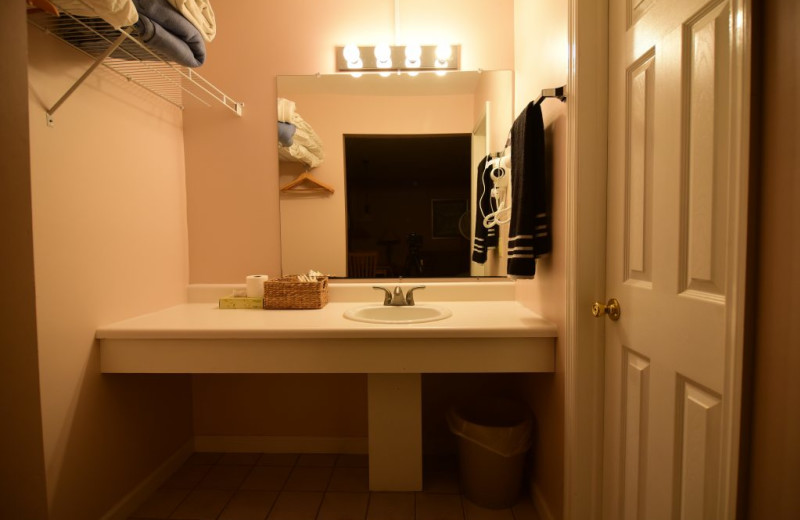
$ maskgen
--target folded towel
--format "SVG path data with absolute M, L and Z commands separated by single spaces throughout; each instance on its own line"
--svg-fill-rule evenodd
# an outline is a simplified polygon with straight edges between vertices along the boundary
M 278 98 L 277 103 L 278 121 L 288 122 L 292 123 L 295 113 L 295 104 L 293 101 L 283 98 Z
M 139 14 L 139 21 L 135 24 L 139 38 L 151 48 L 160 53 L 169 60 L 190 67 L 197 67 L 203 64 L 206 55 L 205 44 L 202 36 L 196 27 L 192 24 L 164 0 L 132 0 Z
M 532 277 L 535 273 L 535 259 L 540 255 L 550 252 L 552 244 L 550 230 L 549 201 L 550 196 L 545 161 L 544 127 L 540 106 L 532 102 L 522 111 L 513 124 L 511 133 L 512 161 L 512 201 L 508 248 L 508 274 L 514 276 Z
M 213 40 L 216 34 L 216 27 L 215 16 L 209 0 L 168 0 L 171 5 L 196 27 L 206 41 L 209 42 Z
M 138 19 L 137 11 L 130 0 L 58 0 L 56 3 L 61 10 L 78 16 L 99 17 L 115 28 L 130 26 L 134 24 Z
M 498 231 L 496 225 L 488 229 L 484 224 L 484 217 L 490 214 L 493 210 L 491 206 L 491 191 L 493 184 L 491 176 L 492 167 L 487 167 L 487 163 L 490 157 L 485 157 L 479 163 L 477 175 L 477 206 L 475 225 L 475 237 L 472 254 L 472 261 L 483 265 L 487 260 L 487 254 L 489 249 L 497 248 L 498 242 Z
M 313 129 L 299 114 L 295 112 L 292 119 L 292 123 L 297 128 L 293 138 L 293 143 L 298 144 L 304 147 L 312 154 L 319 158 L 320 162 L 324 157 L 323 144 L 317 133 Z
M 281 145 L 286 146 L 291 146 L 293 143 L 293 137 L 297 129 L 297 127 L 293 124 L 280 121 L 278 123 L 278 140 Z
M 278 146 L 279 158 L 286 161 L 297 162 L 301 162 L 305 164 L 310 168 L 317 168 L 322 162 L 322 158 L 309 151 L 306 147 L 296 142 L 289 146 L 290 147 Z

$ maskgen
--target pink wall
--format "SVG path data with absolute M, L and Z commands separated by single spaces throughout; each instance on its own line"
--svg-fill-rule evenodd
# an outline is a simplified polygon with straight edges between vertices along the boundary
M 198 436 L 279 436 L 349 438 L 366 438 L 367 420 L 366 376 L 362 374 L 277 374 L 268 376 L 235 374 L 237 375 L 194 375 L 194 434 Z
M 3 252 L 3 267 L 0 271 L 0 283 L 7 295 L 0 304 L 0 414 L 3 418 L 3 426 L 0 430 L 0 493 L 0 518 L 16 518 L 32 520 L 44 520 L 47 516 L 47 504 L 44 456 L 42 452 L 42 418 L 40 412 L 39 384 L 31 211 L 30 172 L 27 101 L 27 47 L 18 43 L 26 40 L 25 5 L 21 2 L 3 2 L 0 6 L 0 17 L 4 22 L 4 30 L 0 32 L 0 75 L 3 79 L 0 98 L 0 127 L 3 137 L 0 141 L 0 154 L 3 163 L 0 179 L 0 240 Z
M 232 96 L 245 102 L 245 116 L 239 120 L 208 110 L 186 110 L 185 133 L 191 283 L 241 282 L 248 273 L 260 272 L 277 275 L 280 271 L 280 237 L 276 139 L 275 76 L 280 75 L 326 73 L 334 72 L 334 46 L 352 42 L 366 44 L 391 40 L 395 26 L 393 1 L 348 0 L 341 2 L 318 2 L 311 0 L 299 0 L 290 2 L 218 2 L 214 7 L 219 30 L 217 38 L 209 46 L 208 59 L 201 72 Z M 480 0 L 434 2 L 415 0 L 402 0 L 400 4 L 397 43 L 417 38 L 421 43 L 436 43 L 442 39 L 462 44 L 462 69 L 513 69 L 513 2 L 509 0 L 488 2 Z
M 56 112 L 55 127 L 46 127 L 43 105 L 52 104 L 88 66 L 87 58 L 35 29 L 29 29 L 29 98 L 32 211 L 41 414 L 50 519 L 99 518 L 191 438 L 191 380 L 181 376 L 103 376 L 99 370 L 99 351 L 93 334 L 98 326 L 184 301 L 188 274 L 183 147 L 181 112 L 100 69 Z
M 499 152 L 504 149 L 515 114 L 513 105 L 514 93 L 514 72 L 509 73 L 490 73 L 481 75 L 474 98 L 474 106 L 473 111 L 477 114 L 481 113 L 481 109 L 485 102 L 490 101 L 490 125 L 488 138 L 490 149 L 494 152 Z M 479 122 L 473 121 L 473 127 Z
M 542 108 L 546 132 L 547 160 L 552 172 L 552 222 L 553 252 L 537 261 L 536 276 L 532 281 L 517 281 L 517 298 L 527 306 L 557 324 L 559 339 L 565 335 L 566 295 L 565 251 L 566 199 L 566 105 L 555 100 L 548 100 L 543 103 Z M 531 2 L 515 0 L 515 113 L 519 113 L 528 103 L 538 97 L 542 89 L 565 85 L 568 69 L 567 38 L 567 2 Z M 565 347 L 563 341 L 556 341 L 556 372 L 551 375 L 536 375 L 529 379 L 529 401 L 538 419 L 538 441 L 534 450 L 534 469 L 532 485 L 545 502 L 554 518 L 561 518 L 563 513 L 565 366 Z

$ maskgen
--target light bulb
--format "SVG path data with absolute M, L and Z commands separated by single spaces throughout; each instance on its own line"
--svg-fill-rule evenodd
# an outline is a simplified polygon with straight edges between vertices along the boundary
M 360 57 L 360 51 L 357 46 L 352 44 L 347 44 L 344 48 L 342 52 L 344 58 L 348 64 L 352 68 L 359 68 L 364 65 Z M 357 63 L 361 63 L 360 67 L 354 67 L 352 66 Z
M 405 55 L 407 60 L 416 61 L 420 59 L 422 51 L 421 46 L 417 44 L 410 44 L 405 47 Z
M 405 68 L 419 68 L 421 63 L 420 60 L 422 50 L 420 46 L 416 44 L 411 44 L 406 46 L 405 51 Z
M 374 54 L 376 59 L 377 66 L 380 68 L 390 68 L 392 65 L 391 55 L 391 51 L 390 47 L 386 44 L 380 44 L 375 46 L 374 50 Z
M 441 44 L 437 46 L 435 53 L 437 60 L 441 61 L 445 61 L 449 60 L 452 55 L 452 47 L 449 45 Z

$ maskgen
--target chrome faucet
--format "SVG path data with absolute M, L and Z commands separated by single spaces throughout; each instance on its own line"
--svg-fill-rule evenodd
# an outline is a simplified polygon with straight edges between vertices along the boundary
M 383 287 L 377 286 L 372 287 L 384 291 L 384 300 L 383 304 L 387 306 L 411 306 L 415 305 L 413 294 L 414 291 L 418 289 L 424 289 L 426 286 L 417 286 L 409 289 L 405 296 L 400 286 L 396 286 L 393 291 L 393 292 Z

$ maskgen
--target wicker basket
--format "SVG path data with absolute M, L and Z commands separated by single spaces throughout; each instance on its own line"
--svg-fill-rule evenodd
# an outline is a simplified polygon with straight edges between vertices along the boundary
M 264 282 L 264 309 L 318 309 L 324 307 L 328 302 L 328 277 L 319 277 L 316 281 L 306 282 L 298 281 L 296 276 L 286 276 Z

